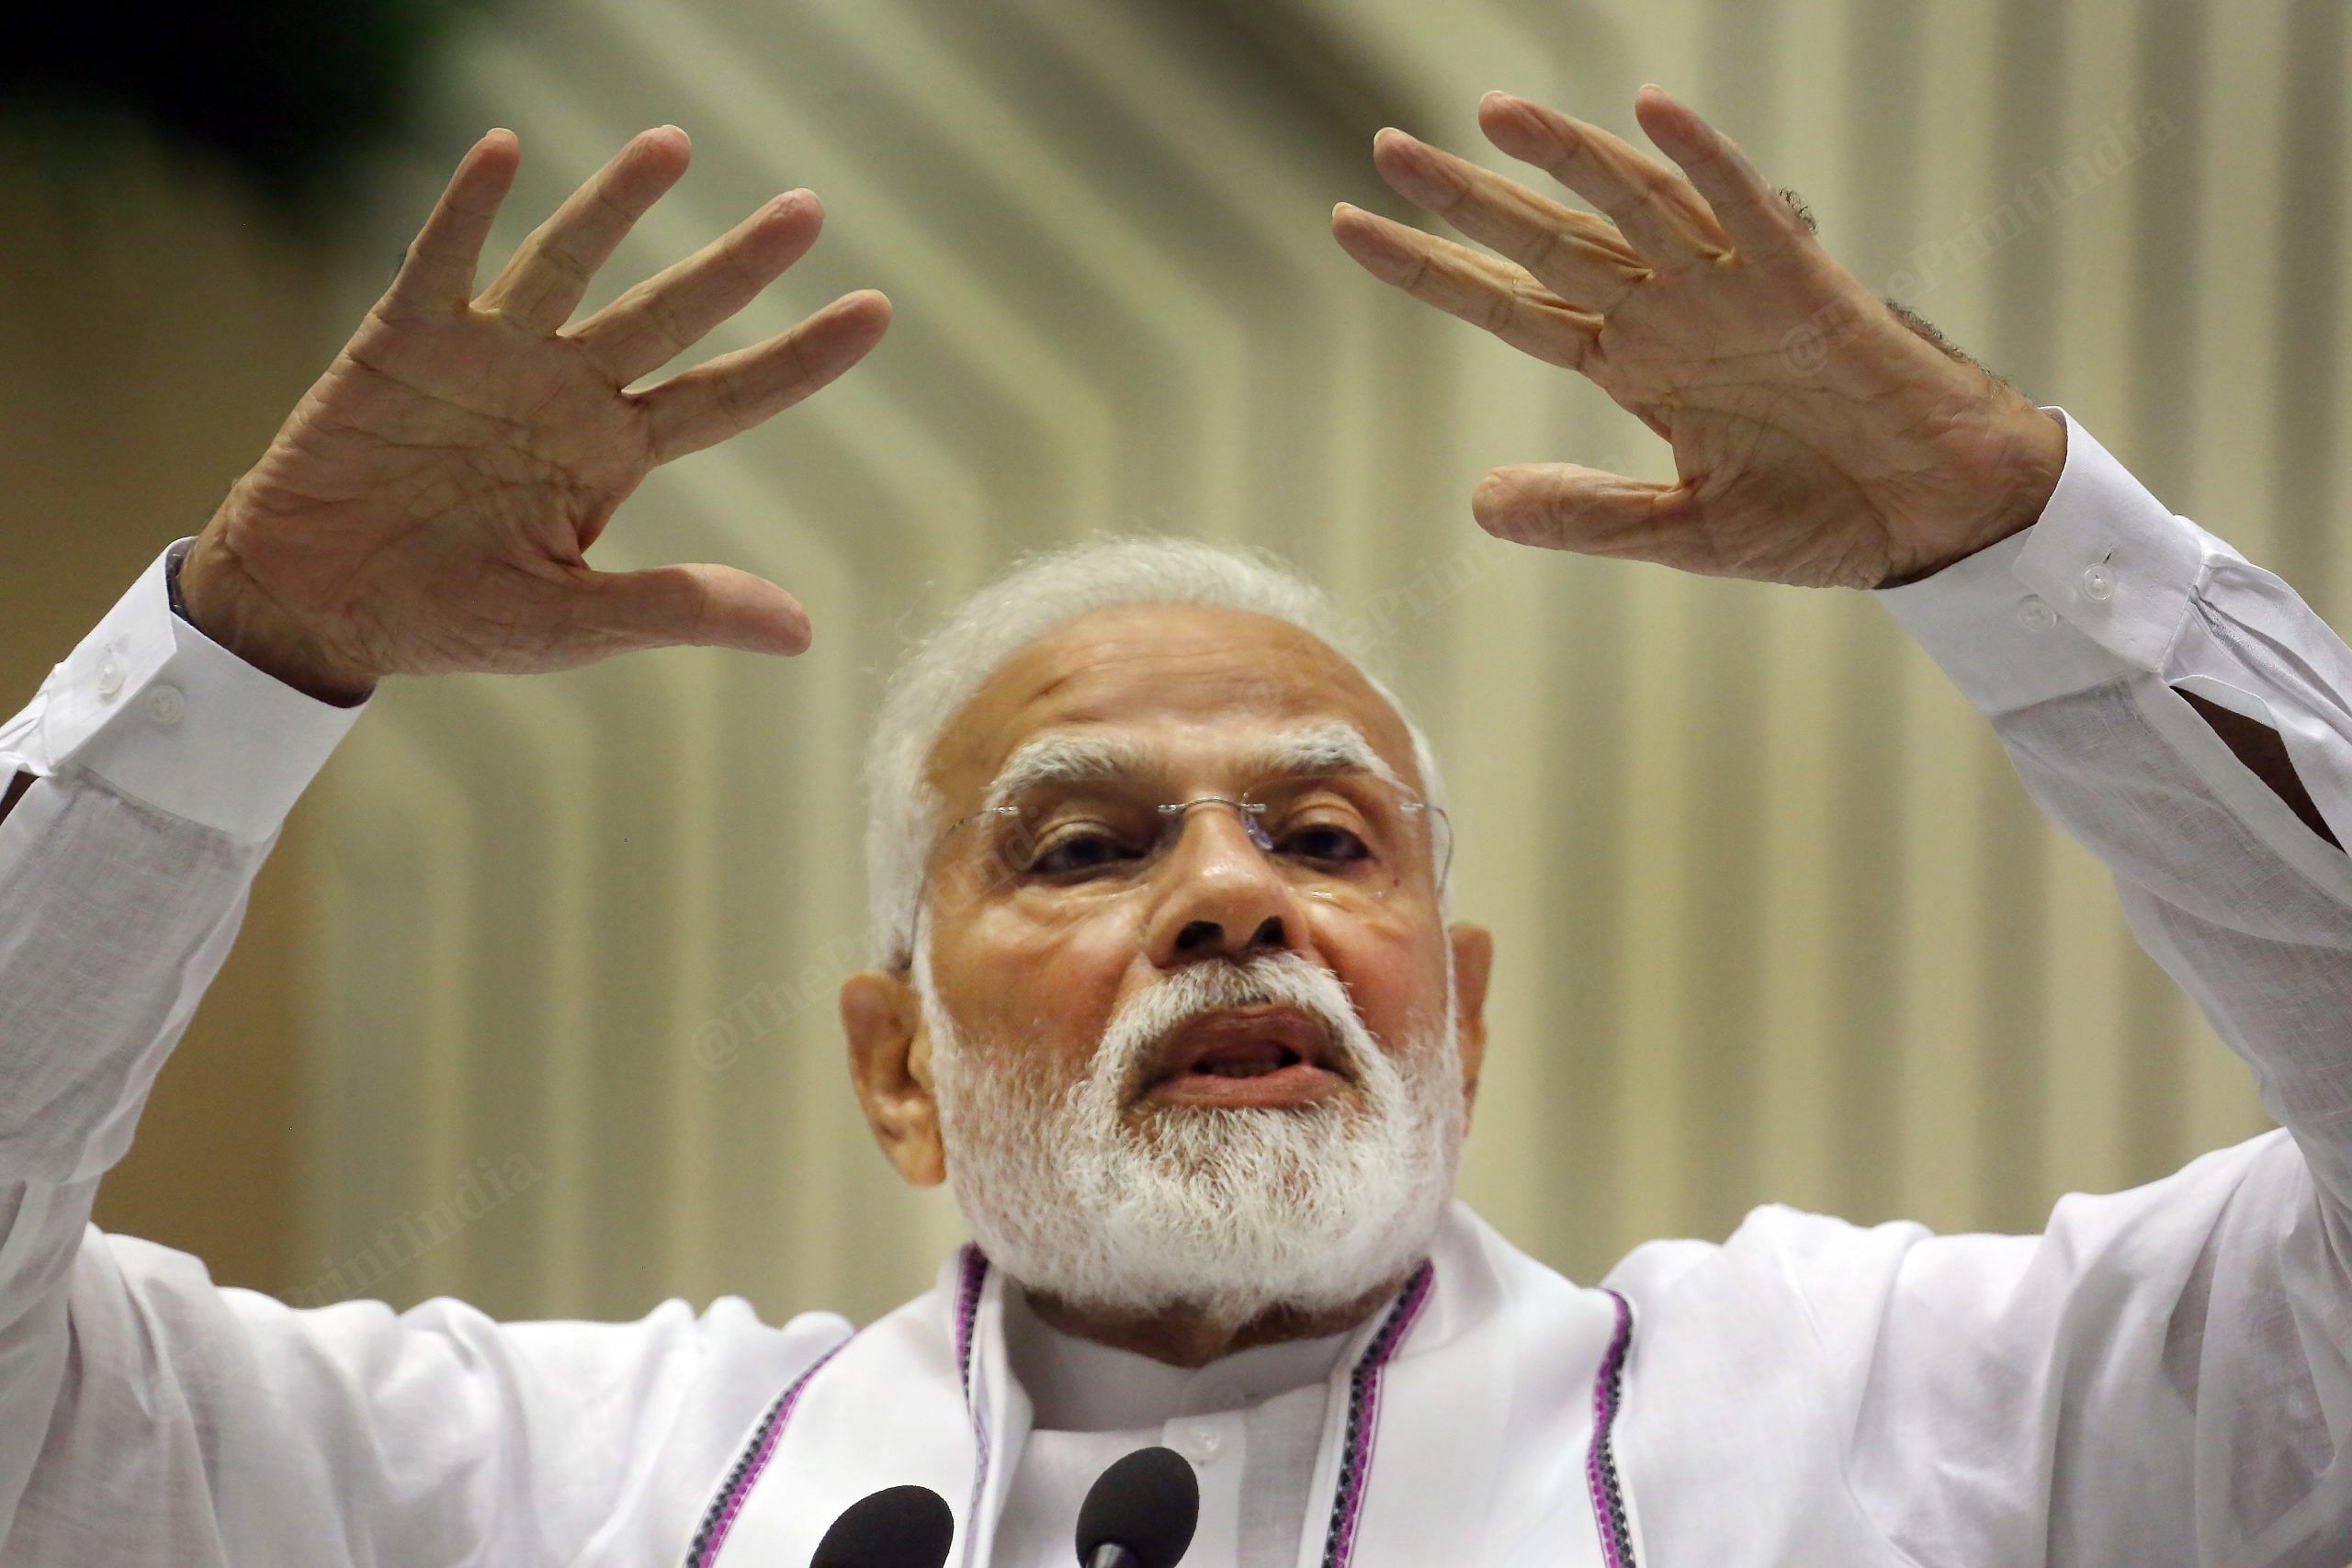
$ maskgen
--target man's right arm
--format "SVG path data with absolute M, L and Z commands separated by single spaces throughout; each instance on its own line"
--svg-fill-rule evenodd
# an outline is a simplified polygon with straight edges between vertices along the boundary
M 675 1554 L 707 1485 L 759 1405 L 846 1332 L 837 1319 L 807 1318 L 776 1332 L 731 1298 L 699 1314 L 673 1299 L 635 1323 L 496 1324 L 463 1303 L 439 1299 L 401 1313 L 369 1301 L 300 1312 L 251 1292 L 215 1288 L 199 1259 L 89 1225 L 98 1179 L 125 1151 L 152 1082 L 232 942 L 251 881 L 288 807 L 359 711 L 311 699 L 232 654 L 168 608 L 157 561 L 0 735 L 0 1563 L 107 1562 L 110 1568 L 224 1568 L 231 1562 L 512 1562 L 645 1561 Z
M 251 881 L 290 806 L 361 711 L 316 702 L 252 668 L 169 611 L 160 558 L 45 682 L 29 706 L 0 728 L 0 770 L 9 804 L 0 825 L 0 1540 L 6 1537 L 68 1376 L 68 1292 L 99 1177 L 125 1153 L 152 1082 L 232 942 Z
M 865 355 L 888 325 L 888 302 L 870 290 L 845 295 L 788 331 L 632 389 L 744 306 L 815 243 L 822 211 L 808 192 L 789 193 L 580 321 L 571 320 L 597 267 L 687 165 L 685 135 L 671 126 L 640 134 L 527 237 L 487 288 L 475 288 L 478 256 L 518 166 L 515 139 L 493 130 L 466 153 L 387 292 L 186 552 L 175 615 L 159 562 L 0 734 L 0 1536 L 8 1562 L 334 1560 L 574 1560 L 641 1442 L 657 1438 L 680 1396 L 665 1373 L 708 1328 L 670 1305 L 639 1325 L 497 1325 L 451 1303 L 401 1315 L 357 1303 L 313 1315 L 211 1284 L 196 1260 L 86 1231 L 96 1180 L 126 1149 L 149 1086 L 234 936 L 250 879 L 296 795 L 385 674 L 566 670 L 635 649 L 694 644 L 791 655 L 808 644 L 808 615 L 777 584 L 718 563 L 598 571 L 584 557 L 650 468 L 733 436 L 815 391 Z M 723 1388 L 711 1430 L 735 1431 L 744 1388 Z

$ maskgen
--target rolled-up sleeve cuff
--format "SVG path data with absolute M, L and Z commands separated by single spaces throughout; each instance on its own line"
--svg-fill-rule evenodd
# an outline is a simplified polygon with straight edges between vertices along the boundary
M 45 773 L 77 765 L 129 796 L 250 842 L 268 839 L 365 707 L 323 704 L 272 678 L 217 644 L 169 608 L 165 580 L 167 549 L 46 681 L 37 700 L 31 760 Z
M 1873 592 L 1951 678 L 1974 707 L 1990 716 L 2012 711 L 2138 671 L 2162 672 L 2211 561 L 2229 551 L 2225 545 L 2188 519 L 2175 516 L 2064 410 L 2053 410 L 2065 419 L 2068 451 L 2060 480 L 2037 523 L 1920 581 Z

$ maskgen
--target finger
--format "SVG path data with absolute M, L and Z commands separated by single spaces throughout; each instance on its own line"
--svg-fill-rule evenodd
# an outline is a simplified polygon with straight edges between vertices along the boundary
M 1489 471 L 1474 491 L 1471 509 L 1480 526 L 1499 538 L 1537 547 L 1612 557 L 1658 560 L 1671 552 L 1677 522 L 1688 505 L 1688 493 L 1679 485 L 1637 480 L 1574 464 L 1510 465 Z
M 1603 312 L 1650 271 L 1645 263 L 1612 225 L 1595 216 L 1566 207 L 1499 175 L 1395 130 L 1384 130 L 1374 140 L 1374 164 L 1389 185 L 1411 201 L 1446 218 L 1458 230 L 1519 263 L 1556 295 Z
M 599 173 L 578 188 L 548 220 L 533 231 L 476 303 L 533 331 L 550 333 L 571 316 L 598 269 L 641 215 L 683 175 L 691 153 L 684 132 L 673 125 L 641 132 L 620 150 Z
M 461 159 L 438 201 L 412 243 L 379 308 L 390 317 L 454 312 L 470 300 L 480 253 L 519 165 L 519 143 L 512 131 L 495 128 L 477 141 Z
M 1784 198 L 1759 175 L 1736 144 L 1711 127 L 1696 112 L 1651 84 L 1636 95 L 1636 116 L 1645 133 L 1682 169 L 1738 250 L 1754 254 L 1770 254 L 1811 231 Z
M 650 422 L 656 462 L 665 462 L 715 444 L 751 428 L 821 388 L 862 358 L 880 338 L 891 315 L 888 301 L 877 291 L 863 290 L 842 298 L 785 333 L 748 348 L 721 355 L 633 395 Z
M 1523 352 L 1562 367 L 1579 368 L 1602 324 L 1600 316 L 1565 302 L 1521 267 L 1342 203 L 1333 213 L 1333 233 L 1343 248 L 1373 275 L 1421 300 L 1492 333 Z
M 577 630 L 591 641 L 618 649 L 674 646 L 704 646 L 788 656 L 805 651 L 812 640 L 809 618 L 797 600 L 781 587 L 740 569 L 712 564 L 682 564 L 622 573 L 591 572 L 582 579 Z
M 586 348 L 616 385 L 627 385 L 671 360 L 739 310 L 808 250 L 822 225 L 822 208 L 811 192 L 797 190 L 776 197 L 717 241 L 639 284 L 572 329 L 568 335 Z
M 1501 151 L 1544 169 L 1609 217 L 1641 255 L 1661 267 L 1713 259 L 1728 246 L 1724 236 L 1702 201 L 1679 175 L 1606 130 L 1513 96 L 1492 92 L 1479 105 L 1481 129 Z

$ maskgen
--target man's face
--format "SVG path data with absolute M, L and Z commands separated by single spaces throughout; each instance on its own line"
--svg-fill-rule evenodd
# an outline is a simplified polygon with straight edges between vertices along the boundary
M 1451 1183 L 1453 1156 L 1482 1047 L 1487 937 L 1475 927 L 1444 928 L 1409 734 L 1388 704 L 1336 652 L 1286 622 L 1218 607 L 1149 605 L 1087 615 L 1017 653 L 967 702 L 933 750 L 928 780 L 946 806 L 926 881 L 917 995 L 885 1002 L 882 977 L 869 972 L 844 990 L 861 1095 L 886 1146 L 912 1179 L 952 1178 L 979 1237 L 1053 1272 L 1046 1219 L 1076 1214 L 1097 1232 L 1127 1225 L 1194 1279 L 1218 1247 L 1239 1273 L 1283 1273 L 1282 1230 L 1326 1256 L 1433 1216 Z M 1153 805 L 1204 799 L 1267 804 L 1258 835 L 1234 807 L 1201 804 L 1171 820 Z M 1105 1296 L 1136 1267 L 1098 1258 L 1080 1289 Z M 1305 1277 L 1345 1276 L 1345 1258 L 1304 1258 Z

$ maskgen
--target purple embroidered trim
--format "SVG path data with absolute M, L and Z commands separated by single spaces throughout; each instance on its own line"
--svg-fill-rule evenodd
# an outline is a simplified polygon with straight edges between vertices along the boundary
M 780 1395 L 754 1432 L 699 1526 L 685 1559 L 686 1568 L 710 1568 L 755 1483 L 764 1471 L 808 1383 L 850 1342 L 846 1338 L 814 1363 Z M 978 1304 L 989 1264 L 977 1247 L 963 1248 L 955 1333 L 958 1366 L 967 1406 L 970 1403 L 973 1337 Z M 973 1424 L 981 1456 L 975 1484 L 975 1504 L 988 1468 L 988 1434 L 976 1410 Z
M 1338 1486 L 1323 1558 L 1323 1568 L 1346 1568 L 1351 1560 L 1376 1437 L 1382 1372 L 1413 1326 L 1432 1292 L 1434 1266 L 1426 1263 L 1415 1273 L 1351 1376 L 1351 1398 Z
M 783 1393 L 754 1432 L 744 1454 L 740 1457 L 696 1532 L 686 1559 L 686 1568 L 710 1568 L 755 1483 L 769 1461 L 805 1388 L 819 1371 L 850 1342 L 846 1338 L 816 1361 Z
M 1623 1368 L 1630 1347 L 1632 1325 L 1630 1305 L 1623 1296 L 1611 1290 L 1616 1314 L 1616 1326 L 1595 1381 L 1593 1394 L 1593 1425 L 1586 1476 L 1600 1532 L 1603 1561 L 1608 1568 L 1635 1568 L 1623 1493 L 1612 1451 L 1613 1425 L 1621 1406 Z
M 967 1245 L 962 1252 L 962 1276 L 957 1303 L 956 1337 L 959 1373 L 976 1442 L 976 1463 L 966 1518 L 976 1523 L 981 1517 L 981 1505 L 988 1480 L 990 1461 L 989 1438 L 985 1417 L 973 1398 L 973 1355 L 978 1310 L 990 1263 L 976 1246 Z M 967 1561 L 971 1543 L 967 1541 Z
M 963 1388 L 968 1405 L 971 1390 L 971 1366 L 974 1332 L 980 1296 L 989 1265 L 985 1256 L 975 1247 L 968 1244 L 961 1249 L 960 1278 L 955 1330 L 957 1362 Z

